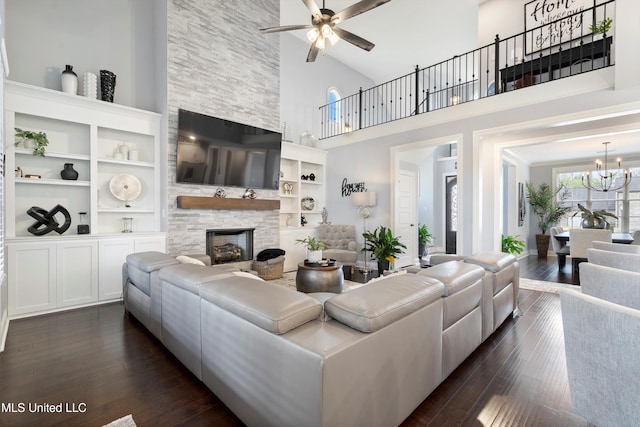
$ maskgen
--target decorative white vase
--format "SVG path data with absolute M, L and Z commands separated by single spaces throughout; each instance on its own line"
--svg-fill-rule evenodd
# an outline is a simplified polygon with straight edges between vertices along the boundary
M 322 259 L 322 250 L 318 250 L 314 251 L 309 250 L 308 253 L 308 261 L 311 262 L 320 262 Z
M 61 83 L 63 92 L 76 95 L 77 94 L 78 80 L 77 74 L 73 70 L 73 66 L 67 64 L 65 69 L 61 75 Z

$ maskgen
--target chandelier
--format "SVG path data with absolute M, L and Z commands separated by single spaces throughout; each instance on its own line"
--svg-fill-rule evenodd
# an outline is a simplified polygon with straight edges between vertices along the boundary
M 588 171 L 586 177 L 582 176 L 582 184 L 587 188 L 594 191 L 606 192 L 611 191 L 616 191 L 630 184 L 632 176 L 631 172 L 625 169 L 623 172 L 624 178 L 620 184 L 614 187 L 613 185 L 616 177 L 613 171 L 610 171 L 608 165 L 608 146 L 611 142 L 602 142 L 605 148 L 604 163 L 599 159 L 595 160 L 597 178 L 594 180 Z M 619 169 L 621 168 L 621 160 L 619 157 L 616 161 Z

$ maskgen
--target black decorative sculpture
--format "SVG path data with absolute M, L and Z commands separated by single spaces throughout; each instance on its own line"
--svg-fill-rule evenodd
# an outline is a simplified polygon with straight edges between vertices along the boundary
M 32 206 L 26 213 L 37 221 L 27 229 L 29 232 L 37 236 L 41 236 L 55 230 L 57 233 L 62 234 L 71 226 L 71 218 L 67 209 L 60 205 L 57 205 L 49 211 L 46 210 L 37 206 Z M 65 220 L 64 224 L 61 226 L 55 218 L 56 213 L 60 213 L 64 216 Z

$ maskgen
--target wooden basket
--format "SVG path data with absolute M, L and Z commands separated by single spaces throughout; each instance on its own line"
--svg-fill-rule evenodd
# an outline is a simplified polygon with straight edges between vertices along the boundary
M 281 278 L 283 277 L 284 261 L 277 263 L 268 264 L 265 262 L 261 262 L 253 261 L 253 268 L 258 274 L 258 276 L 264 280 L 271 280 Z

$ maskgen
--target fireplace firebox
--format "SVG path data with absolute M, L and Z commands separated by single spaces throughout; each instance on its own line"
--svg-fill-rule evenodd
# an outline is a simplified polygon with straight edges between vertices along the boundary
M 210 256 L 212 264 L 219 264 L 252 260 L 253 258 L 253 235 L 255 228 L 248 228 L 244 229 L 206 229 L 206 253 Z

